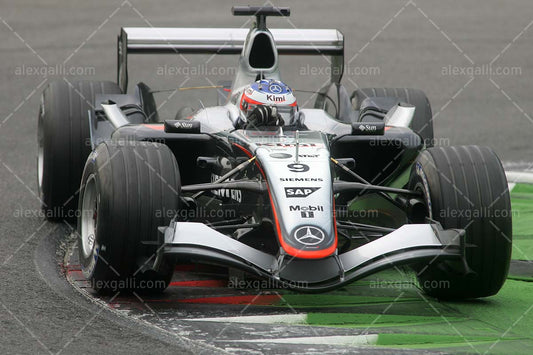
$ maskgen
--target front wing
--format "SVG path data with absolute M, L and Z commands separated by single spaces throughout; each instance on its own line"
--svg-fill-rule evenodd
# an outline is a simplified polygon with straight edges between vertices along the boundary
M 444 230 L 437 224 L 407 224 L 380 238 L 350 251 L 321 259 L 303 259 L 286 255 L 276 257 L 256 249 L 223 234 L 201 223 L 185 222 L 172 222 L 169 227 L 160 228 L 160 237 L 165 246 L 161 249 L 162 255 L 171 255 L 191 260 L 213 262 L 238 269 L 273 280 L 278 285 L 301 291 L 320 292 L 334 289 L 384 269 L 402 265 L 420 263 L 432 264 L 444 260 L 462 260 L 464 253 L 464 230 Z

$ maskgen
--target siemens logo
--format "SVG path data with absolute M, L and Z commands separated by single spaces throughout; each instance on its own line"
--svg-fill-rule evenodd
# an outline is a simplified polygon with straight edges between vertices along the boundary
M 300 178 L 280 178 L 280 181 L 283 182 L 321 182 L 324 180 L 321 178 L 317 178 L 304 177 Z

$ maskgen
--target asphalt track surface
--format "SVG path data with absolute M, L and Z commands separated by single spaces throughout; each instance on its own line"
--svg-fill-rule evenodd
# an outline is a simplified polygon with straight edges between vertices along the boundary
M 121 313 L 88 296 L 75 281 L 76 264 L 64 264 L 65 254 L 69 250 L 68 225 L 47 223 L 39 214 L 35 172 L 36 118 L 40 93 L 51 79 L 74 80 L 74 76 L 55 72 L 58 65 L 83 71 L 86 79 L 116 79 L 116 35 L 122 26 L 240 27 L 247 19 L 230 17 L 231 3 L 196 1 L 179 3 L 175 1 L 148 2 L 132 1 L 1 1 L 0 6 L 0 247 L 0 353 L 165 353 L 241 351 L 258 352 L 325 352 L 332 345 L 273 345 L 269 343 L 238 343 L 229 341 L 245 334 L 243 327 L 211 322 L 186 326 L 185 318 L 245 315 L 239 306 L 220 305 L 154 306 L 143 311 L 127 310 Z M 322 28 L 336 27 L 345 34 L 347 70 L 344 83 L 351 90 L 357 87 L 417 87 L 426 92 L 434 108 L 436 137 L 442 138 L 437 144 L 480 144 L 492 146 L 509 167 L 530 169 L 533 77 L 531 55 L 533 7 L 528 0 L 503 2 L 481 1 L 354 1 L 332 2 L 325 6 L 323 1 L 290 2 L 293 15 L 289 19 L 269 19 L 271 27 Z M 442 315 L 443 328 L 459 336 L 468 332 L 459 325 L 461 317 L 475 318 L 476 338 L 456 350 L 467 352 L 485 351 L 498 339 L 502 340 L 489 351 L 496 351 L 510 334 L 515 342 L 500 351 L 531 352 L 531 341 L 524 326 L 532 317 L 530 296 L 526 297 L 516 280 L 511 280 L 497 297 L 463 306 L 420 301 L 410 308 L 400 308 L 394 315 L 404 316 L 422 307 L 430 318 Z M 206 75 L 193 63 L 187 74 L 159 75 L 153 67 L 184 66 L 184 62 L 175 58 L 157 59 L 144 58 L 131 62 L 139 68 L 133 75 L 155 87 L 170 88 L 182 85 L 208 85 L 220 78 L 215 75 Z M 286 82 L 302 89 L 317 89 L 325 79 L 325 61 L 309 60 L 316 70 L 293 61 L 282 74 Z M 384 291 L 385 306 L 369 307 L 366 299 L 363 313 L 382 314 L 398 290 Z M 279 332 L 293 331 L 299 337 L 310 328 L 285 325 Z M 175 96 L 165 109 L 169 112 L 189 99 Z M 332 304 L 316 303 L 311 313 L 327 313 Z M 335 323 L 321 318 L 311 336 L 320 336 L 324 325 Z M 216 59 L 212 67 L 226 68 L 233 63 L 230 58 Z M 258 337 L 264 337 L 270 326 L 255 325 Z M 350 294 L 363 296 L 370 291 L 362 285 Z M 489 318 L 490 314 L 502 314 L 512 307 L 507 318 Z M 358 335 L 356 331 L 337 330 L 335 335 Z M 457 338 L 439 338 L 434 343 L 453 343 Z M 177 272 L 175 282 L 186 282 L 189 278 Z M 218 338 L 201 336 L 223 329 Z M 339 345 L 339 349 L 351 352 L 358 348 Z M 277 314 L 269 310 L 256 310 L 254 314 Z M 387 345 L 399 344 L 402 340 L 389 338 Z M 486 74 L 489 63 L 497 73 Z M 368 352 L 385 352 L 383 348 L 372 348 Z M 390 318 L 391 324 L 398 324 L 400 318 Z M 411 288 L 403 297 L 415 296 Z M 302 310 L 291 310 L 290 314 L 302 314 Z M 42 75 L 42 67 L 51 75 Z M 412 316 L 407 325 L 414 326 Z M 447 324 L 444 319 L 458 321 Z M 167 331 L 173 327 L 183 331 Z

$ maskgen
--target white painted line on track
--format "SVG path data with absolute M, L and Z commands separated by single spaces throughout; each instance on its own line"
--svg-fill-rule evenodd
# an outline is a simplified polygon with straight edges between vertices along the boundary
M 270 315 L 250 316 L 228 317 L 203 318 L 187 319 L 182 320 L 189 321 L 217 322 L 236 323 L 245 323 L 268 324 L 306 324 L 307 318 L 307 313 L 300 313 L 298 314 L 290 314 Z
M 509 184 L 510 183 L 520 183 L 533 184 L 533 171 L 506 171 L 506 176 Z
M 503 168 L 507 171 L 532 171 L 533 173 L 533 162 L 525 161 L 502 161 Z
M 366 334 L 364 335 L 331 336 L 309 337 L 276 338 L 274 339 L 260 339 L 238 340 L 234 340 L 231 342 L 256 343 L 266 343 L 299 344 L 333 345 L 346 345 L 350 346 L 373 345 L 377 345 L 379 334 Z

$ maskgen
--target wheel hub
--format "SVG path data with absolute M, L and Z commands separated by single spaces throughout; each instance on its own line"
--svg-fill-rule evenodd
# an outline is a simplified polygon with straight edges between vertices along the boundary
M 87 257 L 92 253 L 96 239 L 98 208 L 98 199 L 96 187 L 96 183 L 94 175 L 91 175 L 87 180 L 82 199 L 81 218 L 81 246 L 84 256 Z

